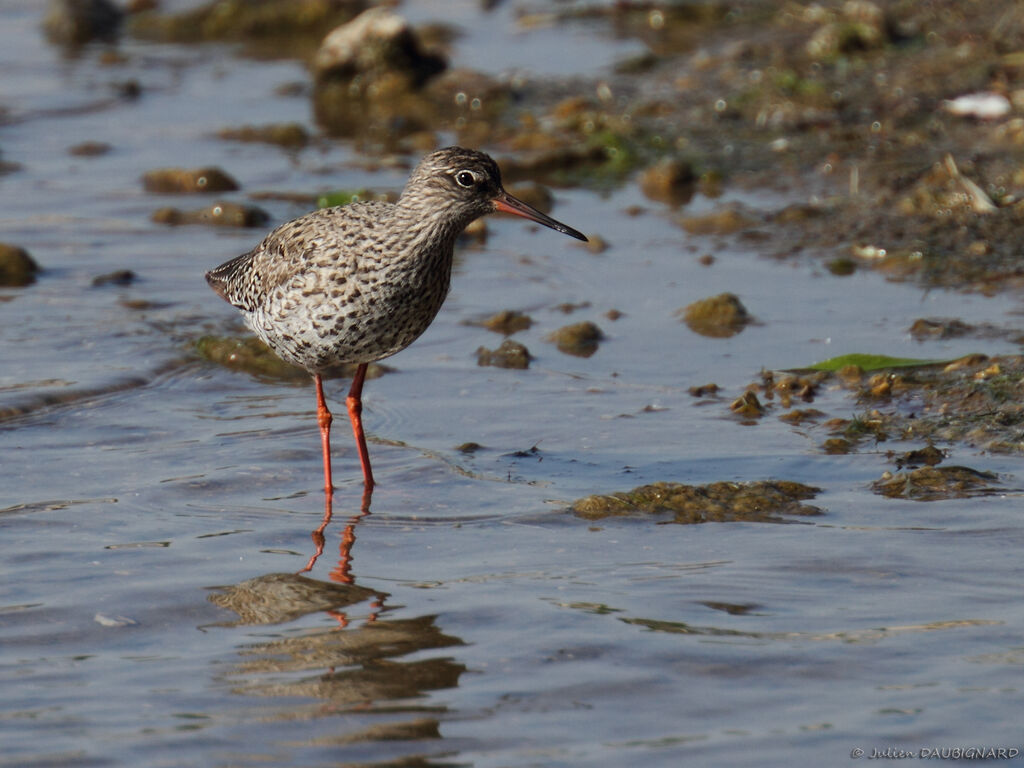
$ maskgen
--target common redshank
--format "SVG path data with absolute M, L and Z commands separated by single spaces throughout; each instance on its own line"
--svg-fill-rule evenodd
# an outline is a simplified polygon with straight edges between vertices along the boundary
M 397 203 L 363 202 L 317 210 L 277 227 L 256 248 L 206 273 L 206 279 L 215 292 L 242 312 L 249 327 L 281 358 L 313 374 L 327 497 L 333 493 L 330 448 L 331 414 L 324 399 L 322 376 L 340 364 L 358 365 L 346 400 L 366 489 L 373 489 L 374 483 L 361 417 L 361 394 L 368 364 L 398 353 L 421 335 L 435 318 L 449 290 L 455 240 L 470 222 L 496 210 L 520 216 L 585 242 L 587 237 L 508 194 L 503 188 L 498 164 L 485 153 L 451 146 L 426 155 L 412 173 Z

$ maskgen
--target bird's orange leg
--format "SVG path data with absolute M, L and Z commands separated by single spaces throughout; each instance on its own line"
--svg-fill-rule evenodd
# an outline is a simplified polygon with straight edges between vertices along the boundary
M 370 490 L 375 486 L 361 418 L 362 407 L 361 398 L 362 389 L 367 369 L 367 364 L 363 363 L 358 365 L 346 402 L 358 450 L 366 489 Z
M 317 416 L 321 433 L 325 484 L 325 493 L 329 500 L 333 494 L 333 487 L 331 467 L 330 440 L 330 428 L 333 418 L 326 404 L 323 393 L 322 378 L 318 373 L 314 375 L 317 399 Z

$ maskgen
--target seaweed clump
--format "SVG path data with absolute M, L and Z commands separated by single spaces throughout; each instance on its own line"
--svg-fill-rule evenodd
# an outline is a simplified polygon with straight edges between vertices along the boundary
M 660 482 L 638 487 L 628 492 L 587 496 L 573 503 L 569 509 L 574 515 L 589 520 L 599 520 L 611 517 L 657 516 L 660 522 L 687 524 L 711 522 L 784 522 L 783 515 L 814 516 L 822 514 L 821 508 L 801 502 L 815 496 L 821 489 L 790 481 L 758 481 L 749 483 L 719 482 L 698 486 L 669 482 Z

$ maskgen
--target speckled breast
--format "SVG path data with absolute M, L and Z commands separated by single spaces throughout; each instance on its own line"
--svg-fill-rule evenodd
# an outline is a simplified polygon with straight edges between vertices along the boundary
M 306 275 L 279 291 L 266 303 L 245 317 L 256 334 L 285 360 L 315 373 L 346 363 L 368 363 L 393 355 L 408 346 L 428 328 L 443 304 L 450 282 L 451 262 L 449 258 L 411 266 L 393 265 L 386 273 L 363 273 L 330 279 L 321 272 Z

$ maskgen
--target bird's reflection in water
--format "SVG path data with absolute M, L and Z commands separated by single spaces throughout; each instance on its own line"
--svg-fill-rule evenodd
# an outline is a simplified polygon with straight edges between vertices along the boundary
M 208 599 L 237 615 L 238 619 L 221 626 L 270 625 L 296 621 L 309 614 L 324 612 L 337 620 L 328 627 L 290 628 L 267 640 L 264 634 L 253 644 L 250 636 L 239 650 L 240 660 L 225 671 L 224 678 L 236 694 L 265 697 L 311 697 L 321 701 L 317 706 L 297 709 L 291 705 L 279 714 L 282 721 L 357 713 L 369 715 L 373 720 L 357 725 L 354 731 L 330 736 L 325 743 L 333 744 L 387 740 L 437 739 L 441 708 L 424 706 L 420 698 L 428 692 L 457 686 L 465 666 L 445 656 L 423 658 L 422 651 L 463 645 L 461 639 L 445 634 L 435 625 L 436 616 L 388 619 L 384 592 L 357 584 L 351 567 L 356 525 L 369 514 L 370 492 L 366 492 L 359 512 L 348 519 L 341 534 L 339 559 L 326 582 L 306 576 L 325 549 L 325 533 L 333 515 L 328 497 L 323 523 L 312 533 L 315 551 L 304 569 L 296 574 L 272 573 L 220 589 Z M 362 619 L 351 618 L 352 606 L 368 604 Z M 411 654 L 418 654 L 415 662 L 401 659 Z M 415 716 L 401 720 L 402 714 Z
M 311 534 L 315 549 L 305 566 L 297 574 L 273 573 L 247 580 L 233 586 L 221 587 L 217 593 L 210 596 L 210 601 L 237 614 L 238 620 L 226 624 L 230 626 L 239 625 L 277 624 L 297 619 L 306 614 L 322 611 L 334 617 L 343 628 L 348 625 L 348 617 L 343 609 L 370 600 L 371 611 L 365 620 L 370 623 L 376 620 L 386 598 L 386 593 L 357 585 L 352 572 L 352 549 L 356 539 L 355 528 L 359 521 L 368 514 L 373 489 L 367 489 L 363 495 L 360 511 L 349 518 L 341 536 L 338 562 L 329 574 L 330 582 L 319 581 L 302 575 L 311 571 L 325 549 L 325 531 L 333 519 L 332 496 L 326 495 L 324 514 L 321 524 Z
M 331 580 L 340 584 L 353 584 L 354 580 L 351 574 L 352 558 L 352 548 L 355 542 L 355 527 L 361 519 L 370 514 L 369 510 L 372 497 L 373 487 L 367 486 L 364 490 L 361 502 L 360 511 L 349 518 L 347 524 L 343 530 L 339 547 L 339 560 L 337 565 L 331 572 L 329 576 Z M 311 536 L 315 546 L 314 553 L 300 573 L 310 572 L 325 549 L 325 541 L 324 531 L 332 520 L 333 514 L 332 494 L 325 494 L 325 507 L 323 519 L 319 527 L 312 532 Z

